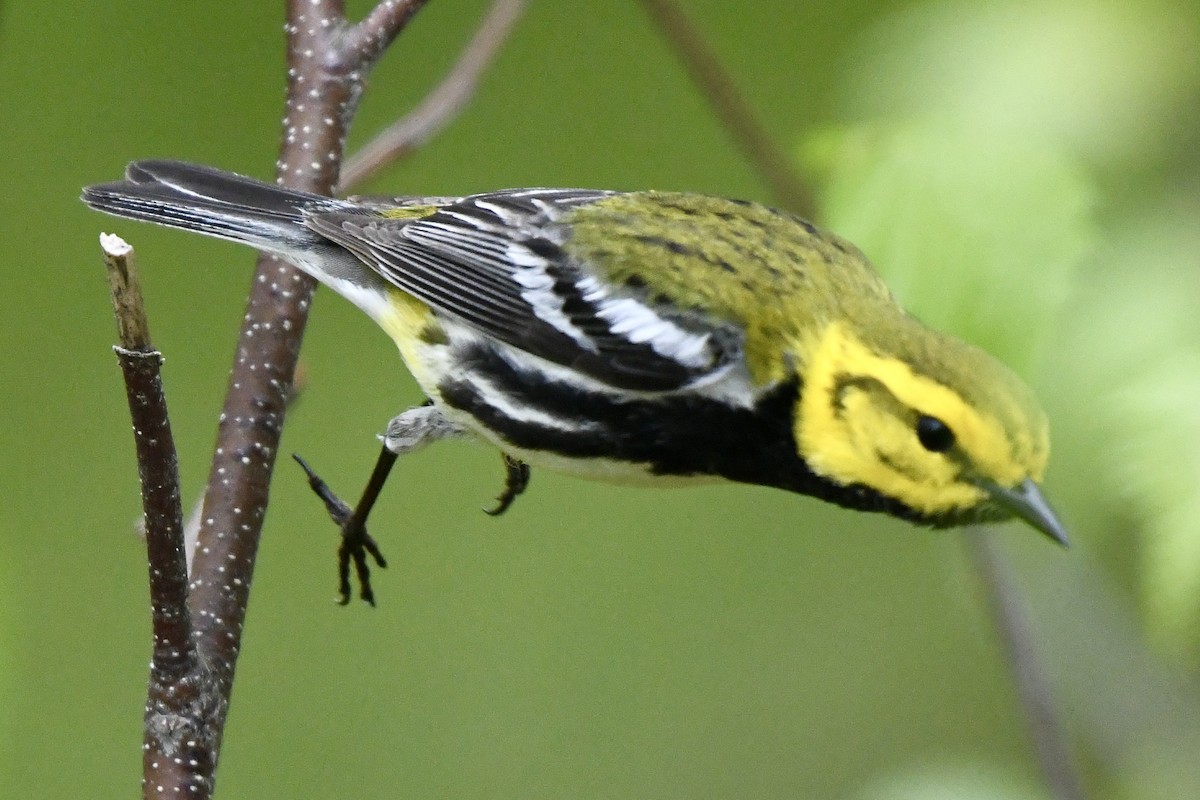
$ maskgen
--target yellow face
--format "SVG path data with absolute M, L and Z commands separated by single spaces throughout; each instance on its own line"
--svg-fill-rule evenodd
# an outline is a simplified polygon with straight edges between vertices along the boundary
M 929 522 L 948 524 L 970 520 L 974 515 L 997 516 L 997 492 L 1038 484 L 1043 476 L 1048 454 L 1048 432 L 1044 416 L 1031 401 L 1028 391 L 1006 370 L 975 349 L 922 328 L 913 321 L 914 353 L 934 353 L 952 347 L 957 361 L 967 355 L 981 370 L 966 370 L 958 381 L 970 385 L 948 385 L 949 377 L 932 378 L 912 352 L 902 357 L 869 346 L 842 323 L 832 323 L 804 348 L 806 356 L 801 367 L 802 392 L 797 411 L 795 435 L 801 454 L 813 472 L 840 485 L 863 485 L 905 505 Z

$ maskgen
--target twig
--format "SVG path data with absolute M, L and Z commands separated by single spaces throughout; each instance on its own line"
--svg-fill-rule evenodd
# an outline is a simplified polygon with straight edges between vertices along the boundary
M 192 605 L 206 653 L 213 653 L 221 681 L 230 681 L 238 647 L 241 626 L 287 398 L 314 285 L 311 279 L 284 263 L 268 257 L 259 259 L 220 425 L 193 574 Z M 345 30 L 338 1 L 288 0 L 289 85 L 283 145 L 278 169 L 280 180 L 290 187 L 328 194 L 336 182 L 347 123 L 355 111 L 367 69 L 424 0 L 383 3 L 361 24 Z
M 153 352 L 134 251 L 132 247 L 118 236 L 109 234 L 101 234 L 100 243 L 109 284 L 110 296 L 118 329 L 118 339 L 125 350 L 142 352 Z
M 322 49 L 324 64 L 331 72 L 344 74 L 371 69 L 399 33 L 429 0 L 383 0 L 374 7 L 360 23 L 348 27 L 340 26 L 340 36 Z M 311 5 L 323 7 L 327 19 L 330 11 L 335 11 L 338 20 L 344 23 L 344 9 L 342 0 L 312 0 Z M 288 0 L 289 19 L 303 19 L 303 4 Z
M 195 684 L 185 685 L 185 677 L 198 671 L 199 663 L 191 635 L 191 620 L 187 602 L 187 581 L 178 464 L 160 372 L 162 357 L 151 342 L 133 249 L 117 236 L 102 234 L 100 241 L 104 257 L 120 343 L 115 349 L 123 374 L 134 433 L 143 505 L 152 616 L 153 646 L 144 724 L 144 779 L 154 784 L 187 785 L 189 776 L 180 773 L 176 756 L 189 749 L 183 740 L 194 740 L 198 733 L 189 726 L 175 722 L 195 715 L 188 712 L 198 698 Z
M 276 259 L 260 257 L 248 302 L 218 433 L 218 439 L 206 492 L 189 588 L 187 584 L 177 479 L 173 485 L 174 509 L 146 513 L 151 582 L 165 580 L 188 599 L 160 621 L 156 607 L 155 651 L 175 656 L 162 662 L 177 668 L 152 680 L 147 709 L 143 797 L 183 796 L 204 800 L 211 797 L 252 576 L 285 409 L 315 283 L 311 279 Z M 287 0 L 288 89 L 283 141 L 277 169 L 280 181 L 290 187 L 328 194 L 336 183 L 348 124 L 357 108 L 366 72 L 426 0 L 385 0 L 359 25 L 347 26 L 341 0 Z M 158 480 L 146 481 L 150 456 L 144 456 L 139 436 L 139 464 L 148 505 Z M 159 548 L 157 531 L 163 524 L 175 532 L 171 548 Z M 157 446 L 170 441 L 135 422 Z
M 641 0 L 642 4 L 667 40 L 675 49 L 691 78 L 706 98 L 716 115 L 733 137 L 743 154 L 770 188 L 778 204 L 798 214 L 812 216 L 815 206 L 810 192 L 799 176 L 787 154 L 767 131 L 758 116 L 739 90 L 713 49 L 674 0 Z
M 343 169 L 338 192 L 344 193 L 370 179 L 391 164 L 414 151 L 439 132 L 463 110 L 475 93 L 482 74 L 493 61 L 526 7 L 526 0 L 494 0 L 480 25 L 454 65 L 443 79 L 415 109 L 382 131 L 348 159 Z
M 1056 800 L 1085 800 L 1085 793 L 1067 742 L 1067 737 L 1054 700 L 1053 692 L 1039 659 L 1029 614 L 1013 581 L 1009 567 L 986 530 L 970 529 L 965 539 L 969 557 L 981 582 L 985 601 L 1002 646 L 1026 720 L 1037 761 L 1047 785 Z

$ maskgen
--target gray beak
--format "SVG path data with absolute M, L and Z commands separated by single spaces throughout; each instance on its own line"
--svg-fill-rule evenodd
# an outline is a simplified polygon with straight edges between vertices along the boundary
M 1015 487 L 1005 488 L 990 482 L 981 482 L 980 487 L 987 491 L 996 504 L 1043 533 L 1065 547 L 1069 547 L 1069 540 L 1062 524 L 1036 484 L 1032 480 L 1026 479 Z

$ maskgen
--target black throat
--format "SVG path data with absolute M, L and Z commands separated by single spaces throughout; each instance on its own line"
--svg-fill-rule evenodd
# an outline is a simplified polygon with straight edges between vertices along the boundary
M 767 486 L 817 497 L 842 506 L 917 520 L 919 516 L 907 507 L 862 485 L 843 486 L 816 475 L 799 455 L 794 436 L 794 415 L 801 389 L 798 378 L 777 384 L 763 393 L 752 408 L 741 408 L 691 392 L 633 395 L 594 391 L 555 379 L 537 369 L 517 366 L 488 344 L 473 344 L 460 351 L 461 372 L 442 381 L 438 388 L 443 402 L 470 415 L 518 449 L 549 452 L 576 459 L 601 458 L 646 465 L 653 474 L 668 476 L 716 476 L 737 482 Z M 523 419 L 505 412 L 504 406 L 521 410 Z M 504 403 L 488 402 L 499 391 Z M 531 421 L 543 416 L 559 424 Z

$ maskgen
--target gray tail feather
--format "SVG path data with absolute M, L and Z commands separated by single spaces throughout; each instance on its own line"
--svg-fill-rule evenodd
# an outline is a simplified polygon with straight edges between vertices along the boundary
M 285 251 L 290 248 L 311 246 L 323 240 L 303 224 L 305 209 L 326 210 L 340 209 L 345 204 L 327 197 L 288 189 L 210 167 L 169 160 L 146 160 L 129 163 L 125 180 L 85 187 L 81 199 L 90 207 L 113 215 L 185 229 L 274 251 Z

